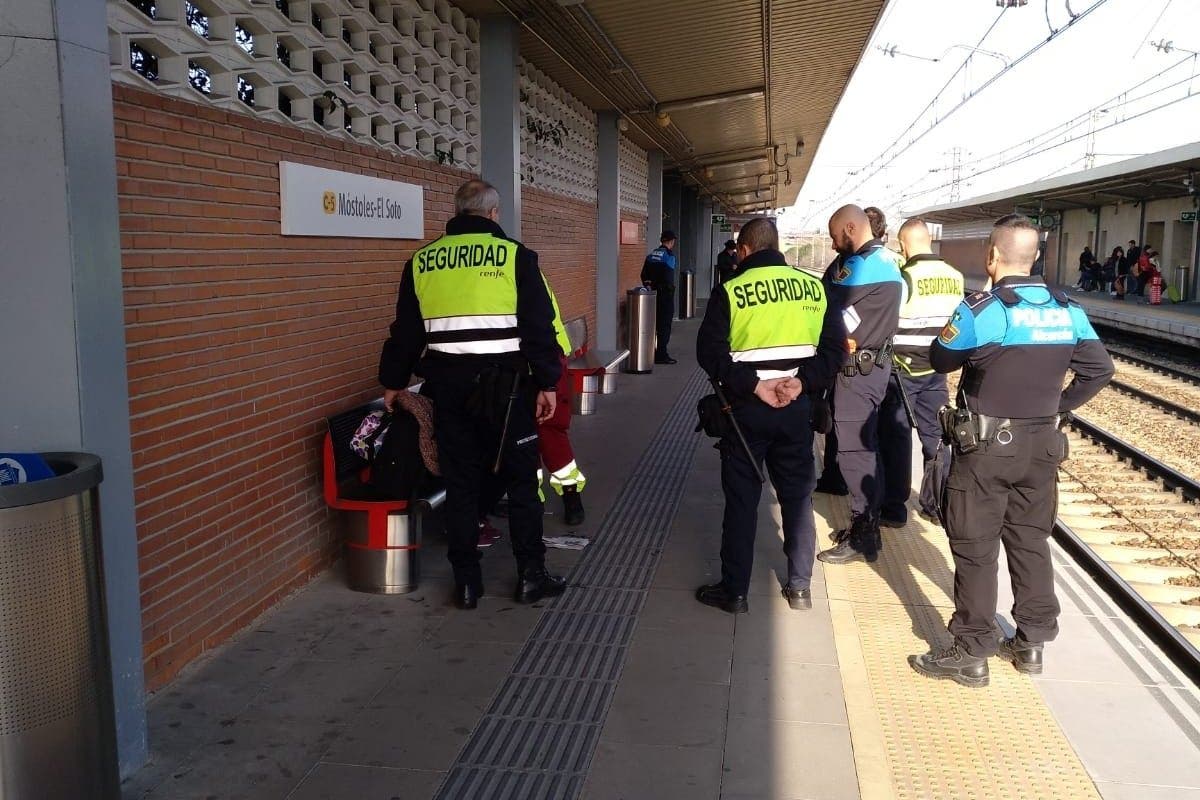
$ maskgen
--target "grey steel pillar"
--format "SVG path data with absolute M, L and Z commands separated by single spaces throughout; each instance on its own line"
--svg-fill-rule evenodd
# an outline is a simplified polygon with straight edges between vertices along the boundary
M 678 176 L 673 175 L 665 177 L 663 192 L 664 222 L 662 227 L 674 231 L 677 236 L 682 236 L 681 208 L 682 204 L 682 185 Z M 658 246 L 658 241 L 647 239 L 648 249 Z
M 651 150 L 648 154 L 647 207 L 646 243 L 648 250 L 657 247 L 663 228 L 663 152 Z
M 609 350 L 616 349 L 617 338 L 619 275 L 619 223 L 620 219 L 619 196 L 619 132 L 616 112 L 597 113 L 597 206 L 596 317 L 596 348 Z
M 695 269 L 696 275 L 696 293 L 698 298 L 705 298 L 709 296 L 713 270 L 715 261 L 715 254 L 712 249 L 712 233 L 711 216 L 713 212 L 713 205 L 711 200 L 702 200 L 699 205 L 697 220 Z
M 517 72 L 519 49 L 519 27 L 517 22 L 507 15 L 487 15 L 480 19 L 480 55 L 481 177 L 496 187 L 501 197 L 501 225 L 509 236 L 520 239 L 521 235 L 521 186 L 519 82 Z
M 678 238 L 676 252 L 679 268 L 694 267 L 695 230 L 696 224 L 697 195 L 695 189 L 685 186 L 681 191 L 680 212 L 680 222 L 679 227 L 676 231 Z
M 6 250 L 0 264 L 0 315 L 11 342 L 0 351 L 0 440 L 9 449 L 87 451 L 101 456 L 106 479 L 100 487 L 103 565 L 110 638 L 118 752 L 122 774 L 128 774 L 147 760 L 141 625 L 118 222 L 114 129 L 105 4 L 94 0 L 16 0 L 0 17 L 0 142 L 0 195 L 9 200 L 0 219 L 0 238 Z

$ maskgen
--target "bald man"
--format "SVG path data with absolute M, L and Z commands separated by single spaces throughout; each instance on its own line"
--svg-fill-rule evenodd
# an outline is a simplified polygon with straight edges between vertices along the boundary
M 963 368 L 958 406 L 952 426 L 954 454 L 943 505 L 943 516 L 955 565 L 955 611 L 948 626 L 954 642 L 949 648 L 909 657 L 910 666 L 923 675 L 977 687 L 989 683 L 987 658 L 995 653 L 1025 674 L 1042 673 L 1044 643 L 1057 637 L 1059 605 L 1055 595 L 1048 539 L 1055 515 L 1057 467 L 1067 454 L 1067 440 L 1058 427 L 1059 416 L 1078 408 L 1098 393 L 1114 374 L 1113 364 L 1082 309 L 1030 272 L 1039 254 L 1039 230 L 1028 218 L 1013 214 L 997 221 L 988 243 L 987 272 L 993 283 L 992 291 L 975 293 L 962 302 L 929 351 L 932 367 L 943 374 Z M 1000 641 L 996 638 L 997 564 L 1001 541 L 1005 549 L 1014 599 L 1012 615 L 1017 635 Z M 1063 389 L 1069 370 L 1075 378 Z
M 921 445 L 924 469 L 918 501 L 919 514 L 933 521 L 940 521 L 940 500 L 935 487 L 942 485 L 949 463 L 948 457 L 935 461 L 942 435 L 938 412 L 948 401 L 947 378 L 932 369 L 929 358 L 931 346 L 963 298 L 965 282 L 962 273 L 933 253 L 930 232 L 922 220 L 915 218 L 905 221 L 897 235 L 904 260 L 901 272 L 906 287 L 905 300 L 900 310 L 898 329 L 893 341 L 894 372 L 881 409 L 880 434 L 880 455 L 883 467 L 884 487 L 879 521 L 882 527 L 899 528 L 906 526 L 912 485 L 912 433 L 915 426 Z M 935 467 L 943 472 L 933 476 Z
M 839 564 L 861 559 L 870 562 L 876 561 L 880 545 L 878 512 L 882 494 L 882 471 L 878 456 L 878 416 L 892 369 L 891 340 L 896 330 L 903 288 L 900 272 L 893 257 L 874 234 L 864 209 L 850 204 L 837 210 L 829 221 L 829 234 L 842 262 L 831 270 L 829 292 L 831 300 L 840 308 L 847 337 L 848 360 L 839 373 L 833 392 L 833 415 L 837 446 L 837 461 L 849 492 L 851 513 L 850 527 L 834 532 L 835 546 L 817 555 L 824 563 Z

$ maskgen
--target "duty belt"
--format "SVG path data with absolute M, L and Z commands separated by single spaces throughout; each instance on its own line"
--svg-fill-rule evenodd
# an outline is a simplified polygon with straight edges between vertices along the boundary
M 955 408 L 947 406 L 940 411 L 939 415 L 943 431 L 943 438 L 946 443 L 955 445 L 960 452 L 967 453 L 974 451 L 982 443 L 994 441 L 1002 446 L 1013 442 L 1013 428 L 1033 427 L 1043 425 L 1056 425 L 1059 421 L 1059 416 L 1054 416 L 1012 419 L 973 413 L 966 409 Z
M 869 375 L 876 366 L 880 366 L 890 361 L 892 357 L 892 344 L 889 339 L 880 349 L 859 349 L 850 355 L 848 360 L 841 370 L 846 377 L 853 377 L 857 375 Z

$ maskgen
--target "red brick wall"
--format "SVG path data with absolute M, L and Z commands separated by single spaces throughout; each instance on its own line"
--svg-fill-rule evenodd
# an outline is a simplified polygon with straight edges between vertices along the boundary
M 540 265 L 557 297 L 564 320 L 570 320 L 582 315 L 587 317 L 589 337 L 595 334 L 596 250 L 597 206 L 526 186 L 522 191 L 521 239 L 525 245 L 538 252 Z
M 319 450 L 326 417 L 380 394 L 375 378 L 379 350 L 392 315 L 400 270 L 416 242 L 360 239 L 284 238 L 279 233 L 278 161 L 290 160 L 424 185 L 427 235 L 434 236 L 452 211 L 452 192 L 468 174 L 324 135 L 118 85 L 114 85 L 115 124 L 146 678 L 149 690 L 163 686 L 190 660 L 228 637 L 329 564 L 340 550 L 319 487 Z

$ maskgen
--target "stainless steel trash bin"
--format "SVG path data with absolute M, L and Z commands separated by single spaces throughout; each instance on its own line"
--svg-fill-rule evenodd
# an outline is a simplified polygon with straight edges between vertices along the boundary
M 653 370 L 656 320 L 656 292 L 643 287 L 639 287 L 627 291 L 627 332 L 626 345 L 630 354 L 625 364 L 625 371 L 638 374 L 649 373 Z
M 681 320 L 694 318 L 696 311 L 696 277 L 694 272 L 686 271 L 681 273 L 679 283 L 679 306 L 678 313 Z
M 581 416 L 594 414 L 596 409 L 596 398 L 601 386 L 601 375 L 584 375 L 580 382 L 580 390 L 573 393 L 572 402 L 572 414 Z
M 420 579 L 420 555 L 423 531 L 431 521 L 431 514 L 442 506 L 445 499 L 445 489 L 440 489 L 428 497 L 413 501 L 405 511 L 388 514 L 382 536 L 372 539 L 371 524 L 381 524 L 383 520 L 375 521 L 375 515 L 362 512 L 353 512 L 345 515 L 346 566 L 347 582 L 350 588 L 356 591 L 378 594 L 402 594 L 415 591 Z
M 99 457 L 81 453 L 43 453 L 56 477 L 28 483 L 0 486 L 0 796 L 6 800 L 115 800 L 119 793 L 108 638 L 100 554 L 97 488 L 103 477 Z

